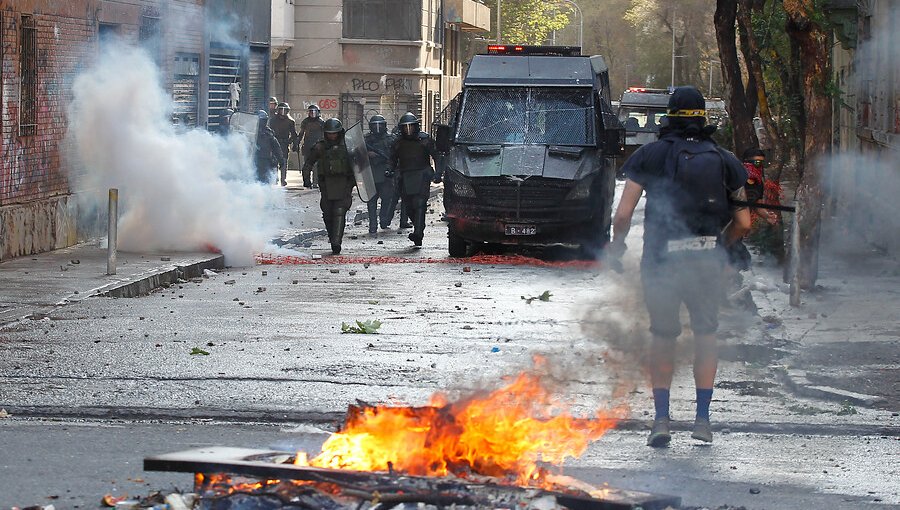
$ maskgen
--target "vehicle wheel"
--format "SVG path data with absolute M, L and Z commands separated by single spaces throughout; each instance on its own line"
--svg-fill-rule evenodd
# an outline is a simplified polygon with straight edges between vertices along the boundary
M 464 239 L 452 232 L 448 232 L 448 250 L 450 257 L 457 258 L 465 257 L 467 252 L 468 244 Z

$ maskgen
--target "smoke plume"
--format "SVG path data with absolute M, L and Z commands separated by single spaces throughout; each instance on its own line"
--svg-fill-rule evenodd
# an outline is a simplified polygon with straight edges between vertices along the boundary
M 182 132 L 171 123 L 172 100 L 161 86 L 163 80 L 155 64 L 143 51 L 121 43 L 107 45 L 95 64 L 77 76 L 73 84 L 73 100 L 68 109 L 68 139 L 70 166 L 78 169 L 71 178 L 76 189 L 101 193 L 108 188 L 119 188 L 119 248 L 128 251 L 177 250 L 183 251 L 217 249 L 224 253 L 228 265 L 252 265 L 254 255 L 263 250 L 282 221 L 281 208 L 283 193 L 256 181 L 249 143 L 239 135 L 216 136 L 200 128 Z

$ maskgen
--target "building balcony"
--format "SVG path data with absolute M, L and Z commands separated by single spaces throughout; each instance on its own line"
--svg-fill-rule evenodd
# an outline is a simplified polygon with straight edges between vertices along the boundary
M 482 3 L 471 0 L 445 0 L 444 6 L 446 13 L 446 22 L 457 24 L 461 31 L 470 32 L 486 32 L 490 31 L 490 25 L 491 13 L 489 7 Z

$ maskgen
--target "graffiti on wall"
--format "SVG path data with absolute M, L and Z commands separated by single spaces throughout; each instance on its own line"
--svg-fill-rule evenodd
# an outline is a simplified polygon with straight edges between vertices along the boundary
M 383 76 L 378 80 L 374 80 L 363 78 L 352 78 L 350 83 L 352 92 L 398 92 L 407 93 L 414 92 L 414 79 Z

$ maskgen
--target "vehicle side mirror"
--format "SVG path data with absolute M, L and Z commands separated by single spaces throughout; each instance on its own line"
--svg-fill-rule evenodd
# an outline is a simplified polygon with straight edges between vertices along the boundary
M 450 150 L 452 142 L 452 135 L 450 126 L 443 124 L 435 124 L 435 141 L 436 147 L 439 152 L 445 153 Z

